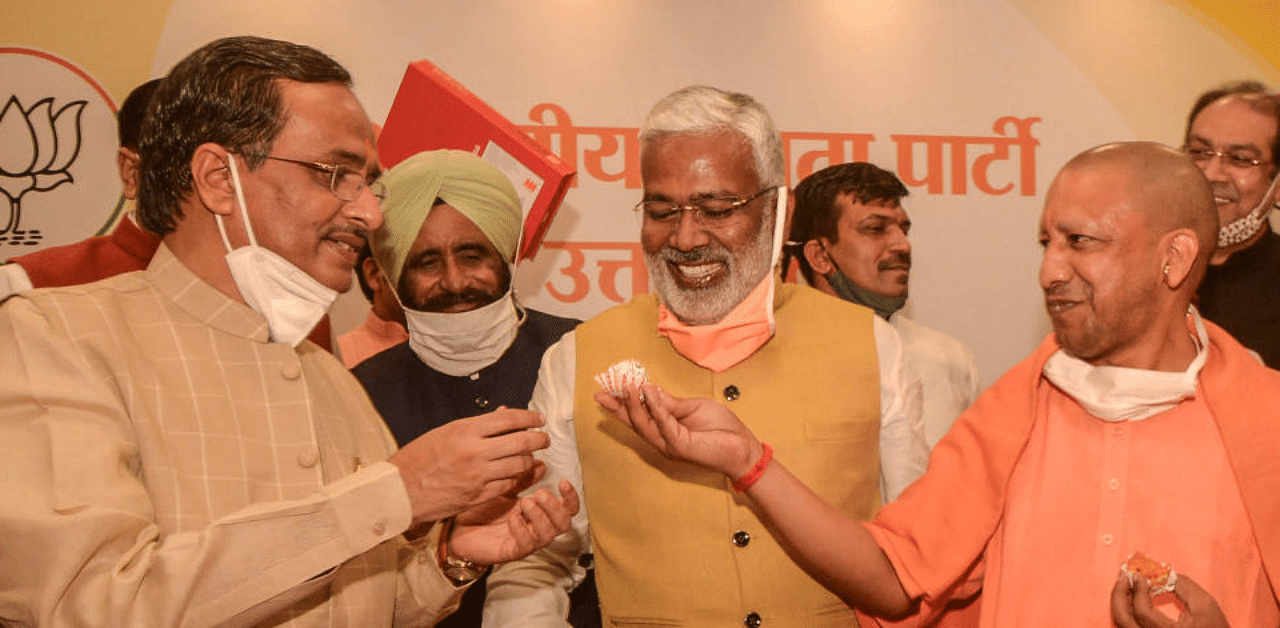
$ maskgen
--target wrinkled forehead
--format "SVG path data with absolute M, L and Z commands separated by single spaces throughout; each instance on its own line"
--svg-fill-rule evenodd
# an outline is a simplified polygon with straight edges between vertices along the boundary
M 864 203 L 859 201 L 857 197 L 857 191 L 848 191 L 838 195 L 836 199 L 836 205 L 842 217 L 853 215 L 860 216 L 884 216 L 901 221 L 908 220 L 906 210 L 903 206 L 900 199 L 878 199 L 870 200 Z
M 711 188 L 730 186 L 741 188 L 732 191 L 739 194 L 756 192 L 760 182 L 750 144 L 742 134 L 732 129 L 721 129 L 710 132 L 661 134 L 653 137 L 641 147 L 641 174 L 646 193 L 653 187 L 677 186 L 699 188 L 695 193 L 712 193 L 729 191 L 724 189 L 716 190 Z
M 1189 144 L 1202 145 L 1220 150 L 1249 150 L 1263 158 L 1270 158 L 1273 145 L 1280 130 L 1276 116 L 1268 111 L 1250 95 L 1233 94 L 1218 99 L 1201 110 L 1191 122 L 1186 139 Z
M 377 168 L 374 128 L 363 107 L 350 89 L 341 83 L 303 83 L 281 79 L 278 84 L 281 97 L 282 112 L 284 123 L 273 144 L 307 150 L 305 157 L 358 167 L 371 166 Z

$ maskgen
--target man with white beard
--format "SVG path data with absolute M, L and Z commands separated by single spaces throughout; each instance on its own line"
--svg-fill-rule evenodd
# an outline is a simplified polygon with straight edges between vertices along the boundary
M 732 483 L 689 465 L 673 463 L 611 419 L 594 400 L 596 376 L 623 360 L 635 360 L 647 370 L 648 380 L 674 392 L 725 400 L 785 458 L 797 461 L 818 492 L 849 515 L 865 519 L 922 473 L 927 457 L 920 419 L 920 382 L 904 368 L 901 343 L 893 329 L 867 309 L 798 285 L 782 284 L 773 270 L 781 242 L 780 207 L 785 210 L 784 160 L 780 138 L 765 108 L 749 96 L 696 85 L 668 95 L 651 110 L 640 133 L 644 198 L 636 207 L 653 293 L 607 311 L 569 333 L 544 356 L 530 408 L 544 414 L 552 445 L 541 458 L 549 468 L 543 483 L 565 479 L 585 490 L 586 502 L 571 530 L 542 552 L 496 569 L 489 580 L 485 626 L 566 626 L 567 591 L 582 572 L 580 557 L 593 551 L 604 625 L 761 626 L 847 626 L 855 621 L 851 610 L 793 564 L 752 512 L 734 495 L 750 477 Z

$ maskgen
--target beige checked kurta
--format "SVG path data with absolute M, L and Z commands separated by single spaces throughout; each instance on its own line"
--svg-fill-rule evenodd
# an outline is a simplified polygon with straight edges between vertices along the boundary
M 270 342 L 263 317 L 199 280 L 163 245 L 148 269 L 89 285 L 23 293 L 0 306 L 0 624 L 55 626 L 352 626 L 427 625 L 458 597 L 433 560 L 434 538 L 412 546 L 401 536 L 412 516 L 396 467 L 383 461 L 395 450 L 392 439 L 357 381 L 329 354 L 307 341 L 297 348 Z

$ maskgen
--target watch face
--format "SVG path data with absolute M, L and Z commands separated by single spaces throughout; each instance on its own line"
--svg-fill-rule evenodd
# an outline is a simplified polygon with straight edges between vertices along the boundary
M 475 580 L 480 576 L 481 569 L 473 565 L 447 565 L 443 571 L 444 575 L 450 580 L 457 584 L 464 584 Z

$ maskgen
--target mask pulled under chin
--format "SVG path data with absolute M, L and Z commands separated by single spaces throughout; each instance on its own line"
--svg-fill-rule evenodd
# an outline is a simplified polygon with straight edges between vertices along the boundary
M 833 272 L 826 276 L 828 282 L 839 297 L 844 300 L 871 308 L 878 316 L 887 321 L 891 315 L 903 308 L 908 297 L 904 296 L 889 296 L 881 295 L 862 289 L 836 268 Z
M 451 376 L 463 376 L 475 373 L 498 361 L 514 341 L 523 318 L 515 303 L 513 291 L 509 289 L 502 297 L 492 303 L 470 311 L 457 313 L 426 312 L 405 308 L 406 321 L 410 347 L 425 364 L 435 370 Z
M 1264 225 L 1268 211 L 1272 206 L 1267 205 L 1267 201 L 1280 179 L 1280 172 L 1273 179 L 1266 193 L 1256 207 L 1244 216 L 1220 227 L 1217 246 L 1223 248 L 1245 242 L 1259 231 Z M 1280 206 L 1279 201 L 1273 206 Z
M 234 189 L 250 244 L 233 250 L 227 235 L 221 215 L 214 216 L 227 252 L 225 257 L 233 279 L 245 303 L 267 319 L 270 340 L 296 346 L 305 338 L 326 313 L 338 295 L 337 291 L 327 287 L 276 253 L 258 245 L 247 212 L 234 157 L 228 153 L 228 160 Z
M 785 186 L 780 186 L 776 193 L 769 271 L 744 299 L 719 321 L 706 325 L 689 325 L 684 323 L 663 304 L 659 305 L 657 332 L 671 342 L 673 349 L 682 356 L 701 367 L 720 373 L 742 362 L 752 355 L 773 337 L 776 327 L 773 308 L 776 284 L 774 274 L 778 266 L 783 242 L 788 190 Z
M 1194 396 L 1199 373 L 1207 359 L 1208 336 L 1198 313 L 1193 306 L 1188 312 L 1188 324 L 1198 352 L 1184 372 L 1166 372 L 1111 366 L 1095 366 L 1067 354 L 1061 349 L 1054 353 L 1044 365 L 1043 373 L 1046 378 L 1079 404 L 1091 415 L 1108 422 L 1140 421 L 1171 409 L 1184 400 Z
M 682 322 L 664 305 L 659 306 L 658 333 L 667 338 L 678 353 L 694 363 L 717 373 L 722 372 L 751 356 L 774 335 L 773 307 L 774 279 L 772 273 L 766 273 L 765 277 L 737 306 L 718 322 L 706 325 L 689 325 Z

